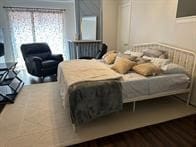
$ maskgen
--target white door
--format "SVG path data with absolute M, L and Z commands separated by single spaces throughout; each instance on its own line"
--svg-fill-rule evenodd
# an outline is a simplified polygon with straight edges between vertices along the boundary
M 131 5 L 129 4 L 121 4 L 120 6 L 119 4 L 119 9 L 118 26 L 118 49 L 119 51 L 123 51 L 129 48 L 130 35 L 130 31 L 131 17 Z

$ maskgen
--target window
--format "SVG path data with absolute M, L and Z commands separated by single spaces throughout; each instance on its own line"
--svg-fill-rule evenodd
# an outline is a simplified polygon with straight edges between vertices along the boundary
M 12 45 L 14 53 L 15 59 L 19 64 L 20 65 L 24 67 L 24 63 L 21 52 L 20 47 L 22 44 L 29 43 L 40 42 L 44 42 L 48 43 L 53 53 L 56 54 L 60 53 L 63 54 L 64 52 L 64 56 L 66 56 L 66 52 L 64 48 L 64 39 L 63 41 L 64 29 L 63 20 L 64 14 L 64 10 L 44 9 L 40 9 L 34 8 L 36 9 L 28 8 L 8 8 L 8 13 L 10 29 L 12 41 Z
M 178 6 L 177 11 L 176 18 L 185 17 L 196 16 L 196 0 L 178 0 Z

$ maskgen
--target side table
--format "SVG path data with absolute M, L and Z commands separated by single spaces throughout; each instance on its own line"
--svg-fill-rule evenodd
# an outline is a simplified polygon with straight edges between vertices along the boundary
M 16 96 L 22 88 L 24 84 L 24 82 L 18 77 L 18 73 L 20 73 L 15 71 L 15 70 L 17 63 L 18 62 L 9 62 L 5 63 L 0 63 L 0 104 L 10 103 L 14 103 Z

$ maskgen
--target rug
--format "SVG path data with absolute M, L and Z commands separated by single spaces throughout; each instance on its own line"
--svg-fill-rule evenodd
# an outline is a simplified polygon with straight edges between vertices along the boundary
M 196 114 L 196 108 L 187 105 L 181 101 L 171 97 L 161 98 L 152 100 L 148 100 L 136 103 L 136 112 L 130 112 L 125 108 L 124 112 L 115 113 L 106 117 L 100 118 L 79 128 L 78 128 L 77 132 L 74 132 L 71 124 L 69 115 L 67 114 L 65 109 L 63 108 L 61 99 L 58 93 L 58 87 L 56 82 L 53 83 L 37 84 L 24 87 L 17 97 L 14 104 L 10 104 L 5 107 L 0 116 L 0 146 L 3 147 L 46 147 L 67 146 L 76 144 L 107 136 L 126 131 L 171 120 L 174 119 L 195 114 Z

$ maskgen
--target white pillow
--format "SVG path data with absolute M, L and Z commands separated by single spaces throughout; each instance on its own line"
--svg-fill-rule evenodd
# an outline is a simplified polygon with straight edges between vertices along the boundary
M 143 56 L 144 59 L 148 59 L 154 64 L 159 67 L 163 67 L 163 66 L 168 64 L 172 62 L 170 61 L 172 60 L 168 59 L 154 58 L 153 57 Z
M 123 53 L 126 54 L 130 55 L 131 53 L 131 51 L 129 50 L 127 50 Z
M 152 57 L 156 57 L 157 58 L 163 54 L 163 52 L 157 49 L 146 48 L 148 49 L 144 49 L 143 52 L 145 56 Z
M 141 57 L 143 56 L 143 52 L 136 52 L 128 50 L 124 52 L 124 54 L 128 54 L 132 56 Z
M 187 73 L 184 67 L 180 65 L 172 63 L 165 65 L 160 69 L 162 69 L 164 73 L 169 74 L 173 74 L 182 73 L 187 74 Z

